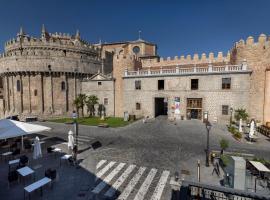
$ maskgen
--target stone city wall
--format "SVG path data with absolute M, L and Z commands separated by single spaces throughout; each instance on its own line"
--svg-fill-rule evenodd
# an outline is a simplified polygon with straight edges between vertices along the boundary
M 206 63 L 227 63 L 225 62 L 229 63 L 230 61 L 230 55 L 229 51 L 225 57 L 222 52 L 219 52 L 216 57 L 211 51 L 208 56 L 204 53 L 200 56 L 197 54 L 192 55 L 194 56 L 189 55 L 185 56 L 184 55 L 180 56 L 181 57 L 176 56 L 173 58 L 169 57 L 165 58 L 162 57 L 160 58 L 142 59 L 142 66 L 143 68 L 154 67 L 158 67 L 175 66 L 180 65 L 178 66 L 185 65 L 190 65 Z
M 249 100 L 250 98 L 249 105 L 249 113 L 250 117 L 263 122 L 270 121 L 269 117 L 264 118 L 264 110 L 270 110 L 270 104 L 265 101 L 265 89 L 267 84 L 266 79 L 266 69 L 270 64 L 270 38 L 263 34 L 261 34 L 255 42 L 254 38 L 250 35 L 245 41 L 241 39 L 240 41 L 235 44 L 231 51 L 231 63 L 240 63 L 245 58 L 249 67 L 253 72 L 251 75 L 250 81 Z

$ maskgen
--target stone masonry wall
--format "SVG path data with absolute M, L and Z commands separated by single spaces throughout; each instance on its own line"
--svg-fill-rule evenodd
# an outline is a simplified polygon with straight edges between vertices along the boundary
M 106 111 L 106 116 L 114 116 L 114 108 L 115 104 L 114 99 L 114 81 L 112 80 L 95 80 L 91 81 L 83 81 L 82 84 L 82 93 L 88 95 L 96 95 L 100 101 L 98 101 L 101 105 L 102 103 L 105 107 Z M 108 105 L 104 105 L 104 101 L 104 98 L 108 98 Z M 98 85 L 98 81 L 102 83 L 102 85 Z M 98 105 L 96 105 L 96 115 L 97 113 L 97 109 Z M 86 111 L 87 111 L 86 107 L 85 110 Z
M 134 114 L 138 116 L 147 116 L 154 117 L 155 113 L 154 97 L 161 97 L 168 98 L 168 112 L 169 118 L 172 114 L 172 110 L 171 107 L 174 102 L 174 97 L 180 97 L 180 115 L 183 115 L 186 119 L 186 112 L 187 98 L 202 98 L 203 107 L 202 111 L 209 111 L 209 120 L 217 120 L 220 122 L 228 122 L 230 115 L 225 116 L 221 114 L 222 110 L 222 105 L 227 105 L 234 109 L 243 108 L 247 109 L 249 100 L 249 91 L 250 83 L 249 85 L 250 74 L 225 74 L 223 75 L 208 75 L 196 76 L 162 77 L 129 78 L 124 78 L 124 110 L 127 110 L 130 114 Z M 222 80 L 225 77 L 231 77 L 231 89 L 227 90 L 221 90 Z M 191 79 L 199 78 L 199 90 L 190 90 Z M 165 80 L 165 90 L 158 90 L 157 85 L 159 80 Z M 135 90 L 135 80 L 141 80 L 141 90 Z M 136 102 L 141 103 L 141 110 L 136 110 Z
M 264 119 L 263 112 L 264 114 L 264 110 L 269 110 L 270 108 L 269 103 L 265 104 L 265 87 L 267 83 L 265 81 L 266 73 L 266 69 L 270 64 L 270 38 L 267 39 L 266 35 L 262 34 L 259 37 L 257 42 L 254 42 L 254 37 L 248 37 L 246 41 L 242 40 L 236 43 L 234 47 L 231 52 L 231 63 L 239 63 L 246 59 L 248 64 L 249 68 L 253 70 L 250 80 L 249 102 L 248 111 L 251 118 L 255 118 L 257 120 L 263 121 L 265 122 L 270 119 Z

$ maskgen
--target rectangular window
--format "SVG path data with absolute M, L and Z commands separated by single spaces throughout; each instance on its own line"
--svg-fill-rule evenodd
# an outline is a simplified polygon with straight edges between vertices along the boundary
M 227 105 L 222 105 L 222 115 L 228 115 L 229 111 L 229 106 Z
M 108 98 L 104 98 L 104 105 L 108 105 Z
M 102 84 L 102 82 L 98 82 L 98 86 L 101 86 Z
M 191 90 L 198 90 L 198 79 L 191 79 Z
M 231 78 L 222 78 L 222 89 L 230 89 L 231 87 Z
M 164 80 L 158 80 L 158 90 L 164 90 Z
M 136 110 L 140 110 L 141 108 L 141 104 L 140 103 L 136 103 Z
M 135 89 L 137 90 L 141 90 L 141 81 L 140 80 L 136 80 L 135 83 Z

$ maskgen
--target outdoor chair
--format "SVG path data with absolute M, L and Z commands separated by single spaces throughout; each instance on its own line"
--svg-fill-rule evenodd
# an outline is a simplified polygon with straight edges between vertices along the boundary
M 14 171 L 10 171 L 8 174 L 8 187 L 10 187 L 10 185 L 13 181 L 14 182 L 18 180 L 18 174 L 16 170 Z
M 47 153 L 53 153 L 53 150 L 56 148 L 50 147 L 47 148 Z
M 20 149 L 16 149 L 12 152 L 12 156 L 15 157 L 20 154 Z
M 17 143 L 13 143 L 10 147 L 11 149 L 15 149 L 16 151 L 17 147 Z
M 48 168 L 45 172 L 45 177 L 50 178 L 52 180 L 52 184 L 56 178 L 57 174 L 56 170 L 54 168 L 54 170 L 50 168 Z
M 25 140 L 24 143 L 24 148 L 27 150 L 31 150 L 32 148 L 32 146 L 30 140 Z
M 29 160 L 27 156 L 25 155 L 24 155 L 20 157 L 19 167 L 21 168 L 26 166 L 27 165 Z

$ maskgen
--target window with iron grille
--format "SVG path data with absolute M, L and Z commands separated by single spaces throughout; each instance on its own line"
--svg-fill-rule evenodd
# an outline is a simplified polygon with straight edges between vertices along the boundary
M 227 105 L 222 105 L 222 115 L 228 115 L 229 113 L 229 106 Z
M 137 90 L 141 90 L 141 81 L 140 80 L 136 80 L 135 83 L 135 89 Z
M 141 108 L 141 104 L 140 103 L 136 103 L 136 110 L 140 110 Z
M 108 105 L 108 98 L 104 98 L 104 105 Z
M 231 87 L 231 78 L 222 78 L 222 89 L 230 89 Z

